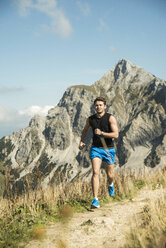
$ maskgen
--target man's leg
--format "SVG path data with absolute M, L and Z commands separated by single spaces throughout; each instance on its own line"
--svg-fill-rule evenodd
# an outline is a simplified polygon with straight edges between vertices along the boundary
M 99 179 L 100 169 L 102 161 L 99 157 L 96 157 L 92 159 L 92 166 L 93 170 L 92 183 L 93 194 L 96 199 L 98 197 L 99 183 Z
M 113 182 L 114 174 L 114 164 L 109 164 L 105 163 L 105 167 L 108 179 L 109 184 L 110 186 Z
M 108 191 L 110 196 L 113 197 L 114 195 L 114 187 L 113 183 L 114 173 L 113 172 L 114 168 L 114 164 L 110 164 L 112 165 L 105 163 L 107 165 L 105 166 L 108 179 L 108 185 L 109 183 L 108 187 Z

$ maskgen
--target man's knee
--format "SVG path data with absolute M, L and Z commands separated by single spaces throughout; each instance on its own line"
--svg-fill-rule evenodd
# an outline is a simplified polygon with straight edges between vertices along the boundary
M 101 163 L 102 162 L 100 158 L 96 157 L 92 160 L 93 175 L 94 176 L 99 176 L 100 171 Z
M 98 177 L 99 175 L 99 171 L 94 169 L 93 170 L 93 175 L 94 177 Z
M 114 169 L 113 165 L 107 165 L 106 170 L 108 177 L 114 177 Z
M 107 175 L 110 180 L 113 180 L 114 179 L 114 175 L 113 174 L 109 174 Z
M 112 176 L 113 178 L 114 174 L 113 170 L 108 170 L 107 173 L 111 178 Z

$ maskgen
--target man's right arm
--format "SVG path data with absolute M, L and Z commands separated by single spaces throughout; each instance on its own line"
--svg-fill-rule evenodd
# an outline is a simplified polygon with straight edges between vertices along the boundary
M 79 147 L 80 151 L 81 150 L 83 149 L 85 145 L 84 141 L 87 135 L 88 131 L 90 127 L 89 118 L 88 118 L 86 122 L 85 126 L 82 133 L 80 142 Z

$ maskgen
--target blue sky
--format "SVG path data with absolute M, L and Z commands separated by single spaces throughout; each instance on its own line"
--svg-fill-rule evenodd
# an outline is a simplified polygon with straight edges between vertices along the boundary
M 121 59 L 126 59 L 142 67 L 156 76 L 166 80 L 165 60 L 166 56 L 166 0 L 160 0 L 62 0 L 2 0 L 0 3 L 0 136 L 9 135 L 14 131 L 27 126 L 30 119 L 35 113 L 45 116 L 49 108 L 57 104 L 67 88 L 73 85 L 82 84 L 90 85 L 101 78 L 108 71 Z

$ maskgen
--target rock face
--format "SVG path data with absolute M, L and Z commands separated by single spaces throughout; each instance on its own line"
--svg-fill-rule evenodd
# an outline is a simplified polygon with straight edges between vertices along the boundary
M 3 168 L 10 167 L 11 178 L 15 174 L 15 181 L 19 184 L 20 190 L 26 187 L 25 178 L 30 174 L 34 187 L 36 187 L 35 178 L 36 173 L 40 171 L 40 176 L 42 187 L 46 186 L 49 182 L 70 181 L 78 177 L 87 178 L 91 171 L 91 164 L 88 151 L 91 144 L 91 130 L 89 133 L 86 141 L 87 145 L 83 151 L 79 151 L 78 146 L 81 134 L 87 117 L 94 113 L 93 104 L 94 99 L 98 96 L 104 96 L 107 101 L 107 111 L 113 114 L 116 118 L 118 122 L 120 134 L 116 144 L 117 151 L 116 162 L 116 170 L 125 167 L 137 170 L 141 168 L 147 168 L 147 170 L 154 170 L 163 168 L 166 164 L 166 81 L 162 80 L 147 72 L 142 68 L 131 63 L 125 60 L 121 60 L 113 69 L 109 71 L 99 80 L 90 86 L 81 85 L 68 88 L 57 106 L 49 110 L 47 117 L 43 119 L 39 116 L 34 116 L 31 120 L 28 127 L 3 138 L 0 141 L 0 162 Z M 1 169 L 2 174 L 4 169 Z

